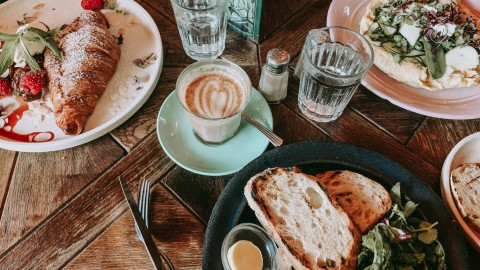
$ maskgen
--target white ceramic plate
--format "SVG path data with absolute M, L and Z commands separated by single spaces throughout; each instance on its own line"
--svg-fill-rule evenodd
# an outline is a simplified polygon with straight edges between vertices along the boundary
M 441 190 L 443 199 L 448 207 L 450 209 L 465 235 L 469 243 L 480 253 L 480 239 L 467 224 L 462 217 L 456 206 L 453 196 L 450 182 L 450 177 L 452 170 L 464 163 L 480 163 L 480 132 L 476 132 L 461 140 L 451 151 L 444 162 L 441 173 Z
M 118 11 L 110 10 L 103 10 L 111 25 L 110 32 L 118 37 L 119 31 L 124 31 L 121 58 L 118 64 L 116 72 L 109 82 L 106 91 L 100 99 L 95 110 L 89 119 L 82 134 L 75 136 L 66 136 L 56 125 L 53 117 L 47 117 L 41 122 L 38 118 L 23 116 L 13 130 L 16 134 L 28 134 L 36 132 L 52 132 L 54 136 L 53 140 L 41 142 L 27 142 L 13 141 L 0 136 L 0 148 L 17 151 L 32 152 L 44 152 L 64 149 L 80 145 L 93 140 L 109 132 L 121 124 L 134 114 L 146 101 L 154 89 L 160 76 L 163 59 L 163 49 L 160 34 L 156 25 L 151 16 L 138 4 L 132 0 L 117 0 Z M 81 0 L 44 0 L 40 1 L 18 0 L 13 0 L 0 5 L 0 32 L 14 33 L 18 27 L 17 20 L 22 20 L 22 16 L 26 13 L 28 17 L 34 17 L 53 28 L 72 22 L 83 10 L 80 5 Z M 131 62 L 135 59 L 147 57 L 151 53 L 156 54 L 156 60 L 149 66 L 144 69 L 136 66 Z M 0 99 L 0 104 L 8 102 L 8 98 Z
M 385 99 L 398 106 L 411 111 L 421 114 L 434 117 L 448 119 L 472 119 L 480 117 L 480 111 L 478 107 L 480 103 L 480 87 L 478 86 L 467 88 L 456 88 L 433 92 L 426 90 L 412 87 L 397 81 L 390 77 L 374 66 L 373 66 L 362 82 L 363 85 L 380 97 Z M 370 0 L 333 0 L 330 6 L 327 17 L 327 26 L 344 26 L 359 31 L 359 23 Z

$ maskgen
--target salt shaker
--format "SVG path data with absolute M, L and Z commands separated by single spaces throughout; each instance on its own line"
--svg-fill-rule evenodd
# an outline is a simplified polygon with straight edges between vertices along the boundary
M 285 98 L 287 93 L 288 75 L 288 65 L 290 61 L 290 55 L 284 49 L 275 48 L 268 51 L 266 63 L 262 68 L 262 70 L 259 85 L 259 90 L 265 98 L 269 103 L 278 103 Z

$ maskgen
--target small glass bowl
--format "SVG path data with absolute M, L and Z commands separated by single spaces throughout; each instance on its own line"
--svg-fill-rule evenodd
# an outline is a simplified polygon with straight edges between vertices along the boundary
M 225 270 L 231 270 L 227 257 L 228 249 L 237 242 L 241 240 L 246 240 L 251 242 L 258 247 L 261 252 L 263 260 L 263 270 L 278 270 L 277 259 L 277 247 L 275 243 L 263 228 L 255 224 L 249 223 L 243 223 L 236 226 L 228 233 L 223 242 L 221 252 L 222 263 Z

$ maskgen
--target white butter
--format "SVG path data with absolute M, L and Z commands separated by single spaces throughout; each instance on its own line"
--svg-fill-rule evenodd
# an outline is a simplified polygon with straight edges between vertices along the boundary
M 39 53 L 42 53 L 45 48 L 45 46 L 42 42 L 38 41 L 24 41 L 18 46 L 25 46 L 29 52 L 32 56 Z M 47 27 L 39 21 L 35 21 L 28 24 L 19 27 L 16 33 L 20 33 L 28 28 L 36 28 L 40 29 L 44 31 L 48 31 Z M 23 52 L 20 48 L 16 48 L 13 59 L 16 64 L 15 67 L 20 67 L 25 66 L 25 56 Z M 25 37 L 29 37 L 31 35 L 27 32 L 23 34 Z
M 400 28 L 399 31 L 399 32 L 408 42 L 413 47 L 420 36 L 421 29 L 409 24 L 405 23 L 403 23 Z
M 263 258 L 261 252 L 258 247 L 251 242 L 246 240 L 240 240 L 233 245 L 228 249 L 227 256 L 227 260 L 229 265 L 232 270 L 261 270 L 263 267 Z

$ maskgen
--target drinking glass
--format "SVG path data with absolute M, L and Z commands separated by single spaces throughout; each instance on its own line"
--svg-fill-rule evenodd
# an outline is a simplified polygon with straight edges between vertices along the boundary
M 341 114 L 353 95 L 367 71 L 371 68 L 373 61 L 373 49 L 368 41 L 361 35 L 353 30 L 342 27 L 324 27 L 326 28 L 316 29 L 309 32 L 304 46 L 303 65 L 301 76 L 298 100 L 298 104 L 300 109 L 304 115 L 313 120 L 319 122 L 328 122 L 336 120 Z
M 236 134 L 241 122 L 241 114 L 245 109 L 250 99 L 251 89 L 251 82 L 249 77 L 241 67 L 229 61 L 221 59 L 214 59 L 195 62 L 182 71 L 177 80 L 176 87 L 176 93 L 186 115 L 187 119 L 191 125 L 195 134 L 203 143 L 210 144 L 222 144 L 231 138 Z M 222 74 L 229 77 L 237 82 L 240 86 L 239 92 L 243 97 L 243 103 L 239 105 L 239 110 L 232 114 L 224 117 L 212 118 L 193 113 L 187 105 L 187 89 L 191 82 L 200 77 L 208 76 L 208 74 Z M 207 98 L 202 102 L 209 103 L 217 103 L 221 99 L 213 93 L 207 94 L 207 90 L 195 93 Z M 208 103 L 201 106 L 208 107 Z
M 229 1 L 223 0 L 171 0 L 183 47 L 188 56 L 195 60 L 212 59 L 216 58 L 221 55 L 225 47 L 225 42 L 228 14 L 227 10 Z

